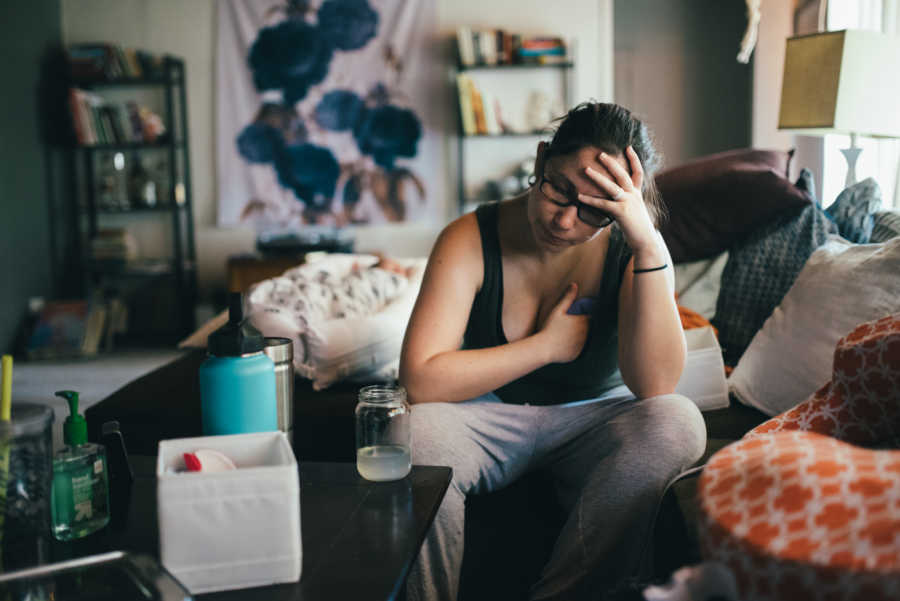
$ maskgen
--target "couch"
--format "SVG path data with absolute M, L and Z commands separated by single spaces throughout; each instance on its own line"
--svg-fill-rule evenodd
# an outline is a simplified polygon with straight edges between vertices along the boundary
M 683 297 L 700 298 L 719 335 L 726 364 L 740 376 L 755 373 L 740 362 L 792 286 L 812 253 L 838 233 L 859 241 L 869 240 L 876 231 L 883 238 L 900 232 L 900 215 L 876 212 L 877 203 L 854 192 L 844 205 L 852 205 L 840 215 L 826 213 L 818 206 L 808 172 L 794 184 L 787 177 L 792 156 L 788 151 L 739 150 L 706 157 L 660 174 L 656 180 L 670 213 L 662 231 L 678 269 L 705 272 L 710 276 Z M 466 536 L 460 599 L 522 599 L 548 556 L 563 517 L 542 474 L 532 474 L 506 489 L 468 500 Z M 103 421 L 118 419 L 130 453 L 155 454 L 158 439 L 199 434 L 200 413 L 196 374 L 204 352 L 190 349 L 178 360 L 124 387 L 86 412 L 90 437 L 97 441 Z M 772 416 L 772 408 L 759 403 L 744 404 L 733 394 L 728 408 L 704 412 L 708 435 L 707 450 L 697 467 L 675 479 L 664 492 L 645 559 L 641 580 L 662 579 L 677 567 L 699 561 L 697 475 L 708 458 Z M 359 383 L 342 381 L 316 392 L 309 381 L 296 379 L 294 446 L 299 460 L 351 461 L 355 459 L 352 419 Z M 794 405 L 805 397 L 789 400 Z

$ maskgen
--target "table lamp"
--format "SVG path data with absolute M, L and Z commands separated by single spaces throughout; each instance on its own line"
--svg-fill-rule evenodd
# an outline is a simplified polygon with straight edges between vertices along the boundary
M 845 186 L 856 183 L 855 163 L 861 150 L 857 145 L 857 136 L 900 138 L 900 37 L 869 30 L 843 30 L 791 37 L 787 40 L 778 128 L 808 135 L 850 134 L 851 147 L 841 150 L 849 164 Z

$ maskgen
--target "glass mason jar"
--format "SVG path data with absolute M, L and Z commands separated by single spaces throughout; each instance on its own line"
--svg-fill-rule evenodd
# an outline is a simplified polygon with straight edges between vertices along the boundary
M 373 385 L 362 388 L 359 392 L 355 415 L 356 444 L 357 454 L 357 469 L 361 476 L 372 481 L 388 481 L 401 479 L 407 475 L 411 468 L 411 454 L 410 407 L 407 401 L 406 391 L 402 386 L 386 385 Z

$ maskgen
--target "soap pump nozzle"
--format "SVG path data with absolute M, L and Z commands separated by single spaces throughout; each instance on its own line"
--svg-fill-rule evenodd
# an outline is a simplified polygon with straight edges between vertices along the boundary
M 79 397 L 78 392 L 69 390 L 63 390 L 55 392 L 55 395 L 64 398 L 68 402 L 70 410 L 70 414 L 65 420 L 63 426 L 63 439 L 65 444 L 71 446 L 77 446 L 87 443 L 87 424 L 85 418 L 78 413 L 78 401 Z

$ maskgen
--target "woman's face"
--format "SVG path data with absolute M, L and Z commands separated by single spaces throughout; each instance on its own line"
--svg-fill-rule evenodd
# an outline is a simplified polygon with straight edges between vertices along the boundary
M 608 194 L 586 175 L 585 168 L 590 167 L 615 181 L 614 177 L 598 159 L 601 149 L 590 145 L 567 155 L 555 156 L 543 163 L 543 173 L 536 173 L 537 180 L 530 190 L 528 200 L 528 221 L 537 244 L 549 252 L 558 252 L 592 239 L 604 228 L 591 226 L 578 217 L 578 208 L 575 202 L 579 193 L 608 199 Z M 614 158 L 630 172 L 627 162 L 622 154 L 618 153 Z M 561 199 L 569 199 L 569 206 L 558 206 Z M 543 190 L 548 190 L 555 194 L 556 199 L 552 200 Z

